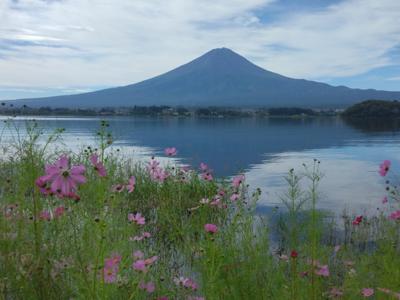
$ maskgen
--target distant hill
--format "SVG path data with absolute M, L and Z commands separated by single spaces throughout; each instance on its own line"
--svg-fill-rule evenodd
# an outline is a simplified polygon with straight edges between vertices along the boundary
M 300 79 L 293 79 L 262 69 L 236 53 L 226 48 L 212 50 L 190 62 L 164 74 L 135 84 L 74 95 L 18 100 L 16 104 L 25 104 L 30 106 L 73 107 L 99 107 L 167 105 L 174 106 L 192 106 L 269 107 L 308 107 L 321 108 L 332 107 L 336 108 L 345 107 L 367 99 L 376 99 L 391 100 L 400 99 L 400 92 L 389 92 L 385 91 L 353 89 L 342 86 L 335 87 L 322 83 Z
M 342 115 L 346 117 L 357 118 L 400 118 L 400 102 L 396 101 L 369 100 L 359 103 L 354 105 L 348 108 L 344 111 Z

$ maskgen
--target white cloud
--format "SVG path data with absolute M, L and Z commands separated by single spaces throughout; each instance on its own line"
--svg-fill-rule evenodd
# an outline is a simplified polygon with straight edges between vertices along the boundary
M 400 35 L 400 0 L 356 0 L 346 1 L 316 12 L 291 12 L 272 23 L 263 23 L 256 14 L 259 9 L 268 10 L 268 6 L 273 0 L 137 0 L 72 0 L 54 1 L 32 0 L 0 0 L 0 83 L 5 86 L 42 88 L 62 86 L 108 86 L 128 84 L 157 75 L 192 59 L 213 48 L 225 46 L 237 51 L 265 68 L 290 76 L 309 78 L 329 77 L 359 74 L 391 63 L 387 53 L 399 43 Z

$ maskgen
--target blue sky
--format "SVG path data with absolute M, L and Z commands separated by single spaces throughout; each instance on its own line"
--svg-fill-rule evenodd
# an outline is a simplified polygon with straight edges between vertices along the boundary
M 11 99 L 86 92 L 103 88 L 134 83 L 157 75 L 189 61 L 213 48 L 228 47 L 246 57 L 263 68 L 291 77 L 322 81 L 333 85 L 390 90 L 400 90 L 400 1 L 395 0 L 228 0 L 8 0 L 0 0 L 0 99 Z

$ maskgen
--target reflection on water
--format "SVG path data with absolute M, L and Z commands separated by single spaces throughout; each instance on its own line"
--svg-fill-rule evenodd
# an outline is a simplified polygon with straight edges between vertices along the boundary
M 303 163 L 312 163 L 313 158 L 321 159 L 321 168 L 325 175 L 321 185 L 321 196 L 320 207 L 339 211 L 345 208 L 354 209 L 375 209 L 384 193 L 382 180 L 377 173 L 377 166 L 384 159 L 391 159 L 396 167 L 400 161 L 399 147 L 400 125 L 398 121 L 374 121 L 348 120 L 344 121 L 338 118 L 292 119 L 279 118 L 265 119 L 199 119 L 110 117 L 109 121 L 114 135 L 115 145 L 136 158 L 143 158 L 151 155 L 162 156 L 162 151 L 165 147 L 174 146 L 178 148 L 179 161 L 196 166 L 202 161 L 210 165 L 218 176 L 230 176 L 240 172 L 245 172 L 250 186 L 262 188 L 263 194 L 261 205 L 273 206 L 279 203 L 278 194 L 282 191 L 284 184 L 283 176 L 292 167 L 300 170 Z M 49 133 L 57 128 L 65 128 L 64 143 L 74 149 L 95 143 L 95 133 L 99 125 L 99 118 L 56 118 L 42 117 L 36 119 L 45 132 Z M 10 132 L 0 124 L 3 142 L 10 138 Z M 24 120 L 19 119 L 13 122 L 18 126 L 23 126 Z

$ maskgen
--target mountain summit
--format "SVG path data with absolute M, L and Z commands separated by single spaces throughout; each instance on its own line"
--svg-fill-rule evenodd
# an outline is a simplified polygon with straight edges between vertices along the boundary
M 345 107 L 360 101 L 368 99 L 376 99 L 389 100 L 400 99 L 400 92 L 389 92 L 385 91 L 353 89 L 341 86 L 337 87 L 322 83 L 300 79 L 292 79 L 266 70 L 252 63 L 242 56 L 226 48 L 218 48 L 210 51 L 190 62 L 159 76 L 131 85 L 81 94 L 33 99 L 28 99 L 17 101 L 30 106 L 77 107 L 92 107 L 131 106 L 135 105 L 146 106 L 154 105 L 189 106 L 223 106 L 250 107 L 254 106 L 275 107 Z

